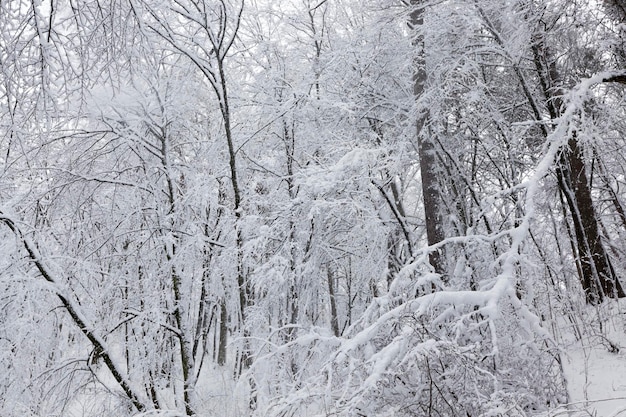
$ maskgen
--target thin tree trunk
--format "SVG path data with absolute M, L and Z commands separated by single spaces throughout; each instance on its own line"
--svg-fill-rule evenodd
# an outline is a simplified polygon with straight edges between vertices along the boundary
M 228 335 L 227 320 L 228 318 L 226 304 L 225 300 L 221 300 L 219 307 L 220 308 L 219 323 L 219 333 L 218 346 L 217 361 L 218 365 L 222 366 L 226 364 L 227 348 L 227 339 Z
M 329 294 L 331 313 L 331 327 L 335 336 L 339 336 L 339 327 L 338 322 L 336 300 L 336 296 L 334 287 L 333 282 L 333 275 L 329 264 L 327 267 L 327 281 Z

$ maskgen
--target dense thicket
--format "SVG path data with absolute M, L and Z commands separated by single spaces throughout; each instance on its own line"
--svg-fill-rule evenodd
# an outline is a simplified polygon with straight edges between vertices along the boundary
M 617 0 L 595 5 L 575 1 L 491 0 L 398 1 L 358 0 L 293 0 L 276 2 L 227 0 L 114 0 L 19 0 L 0 3 L 0 414 L 4 416 L 243 415 L 298 415 L 430 416 L 533 415 L 568 403 L 561 356 L 564 333 L 578 336 L 603 326 L 580 315 L 586 303 L 601 309 L 624 294 L 626 213 L 623 205 L 626 165 L 623 155 L 625 133 L 624 4 Z

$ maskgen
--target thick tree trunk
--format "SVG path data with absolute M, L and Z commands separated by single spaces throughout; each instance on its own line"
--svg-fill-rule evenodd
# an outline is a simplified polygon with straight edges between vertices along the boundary
M 562 151 L 561 157 L 556 162 L 556 173 L 561 191 L 565 197 L 572 217 L 576 241 L 577 257 L 580 263 L 581 283 L 588 303 L 594 304 L 602 302 L 605 296 L 622 298 L 626 295 L 610 262 L 608 254 L 601 240 L 598 224 L 598 220 L 592 198 L 591 187 L 588 181 L 583 150 L 577 136 L 575 130 L 571 135 L 566 146 Z M 551 118 L 556 121 L 561 115 L 561 110 L 563 105 L 559 91 L 559 75 L 555 61 L 545 47 L 542 36 L 538 35 L 535 39 L 533 47 L 534 59 L 541 87 L 546 98 L 547 108 Z
M 445 239 L 443 224 L 443 206 L 439 187 L 436 148 L 436 141 L 427 127 L 428 113 L 424 106 L 420 106 L 416 122 L 418 147 L 425 218 L 428 245 L 431 246 L 439 243 Z M 414 75 L 414 96 L 418 100 L 422 97 L 428 78 L 426 67 L 424 37 L 421 33 L 420 29 L 424 21 L 424 15 L 423 2 L 419 0 L 412 0 L 412 4 L 415 8 L 410 15 L 410 26 L 416 33 L 414 41 L 416 52 Z M 440 273 L 445 282 L 445 274 L 443 248 L 429 253 L 429 261 L 435 272 Z
M 557 172 L 560 187 L 564 194 L 573 219 L 578 255 L 580 261 L 582 276 L 582 285 L 586 295 L 587 302 L 594 304 L 602 302 L 605 296 L 622 298 L 626 295 L 616 275 L 601 239 L 596 212 L 593 203 L 590 186 L 587 178 L 585 164 L 579 142 L 574 131 L 574 133 L 568 142 L 568 146 L 561 158 Z

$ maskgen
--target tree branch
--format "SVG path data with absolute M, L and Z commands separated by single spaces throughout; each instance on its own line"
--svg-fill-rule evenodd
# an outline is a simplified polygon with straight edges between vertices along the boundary
M 602 82 L 613 82 L 622 84 L 626 84 L 626 71 L 623 71 L 623 72 L 612 75 L 602 79 Z
M 79 306 L 63 293 L 56 280 L 53 273 L 44 262 L 38 249 L 34 242 L 29 239 L 20 229 L 14 220 L 6 216 L 4 213 L 0 212 L 0 221 L 4 223 L 22 242 L 27 252 L 30 259 L 34 264 L 42 277 L 47 281 L 55 286 L 56 290 L 56 294 L 74 322 L 80 330 L 89 340 L 98 352 L 114 378 L 123 390 L 127 397 L 139 412 L 146 410 L 146 407 L 137 394 L 130 385 L 130 383 L 122 373 L 111 357 L 109 348 L 103 338 L 95 332 L 93 326 L 89 325 Z

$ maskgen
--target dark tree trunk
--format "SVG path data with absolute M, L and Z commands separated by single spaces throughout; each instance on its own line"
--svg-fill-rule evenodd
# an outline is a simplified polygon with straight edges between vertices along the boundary
M 585 292 L 587 302 L 594 304 L 602 302 L 605 296 L 622 298 L 626 296 L 611 264 L 599 232 L 598 221 L 593 203 L 590 186 L 587 177 L 584 157 L 578 140 L 574 131 L 568 142 L 567 148 L 561 156 L 557 173 L 559 184 L 568 204 L 573 220 L 578 255 L 582 272 L 582 285 Z
M 588 303 L 595 304 L 602 302 L 606 296 L 620 298 L 626 296 L 613 268 L 599 232 L 598 220 L 587 175 L 583 149 L 574 130 L 556 163 L 556 172 L 560 190 L 565 197 L 572 217 L 576 243 L 576 255 L 580 265 L 581 283 Z M 542 89 L 546 98 L 547 108 L 551 118 L 555 120 L 560 117 L 563 105 L 559 85 L 560 78 L 554 59 L 546 48 L 542 36 L 536 36 L 533 47 L 534 59 Z
M 443 224 L 443 206 L 441 198 L 438 176 L 436 149 L 436 141 L 432 134 L 427 127 L 428 113 L 424 106 L 420 106 L 416 120 L 418 149 L 419 155 L 425 219 L 428 245 L 431 246 L 439 243 L 445 239 Z M 424 6 L 420 0 L 413 0 L 412 4 L 415 8 L 410 16 L 410 27 L 417 32 L 414 41 L 416 49 L 416 54 L 414 74 L 414 96 L 418 101 L 423 94 L 428 78 L 426 67 L 424 37 L 421 33 L 420 29 L 424 21 Z M 444 256 L 441 249 L 429 252 L 429 261 L 434 270 L 441 275 L 445 282 Z

